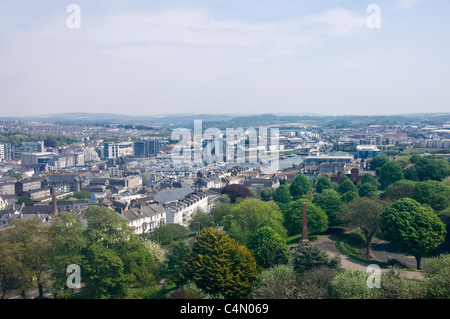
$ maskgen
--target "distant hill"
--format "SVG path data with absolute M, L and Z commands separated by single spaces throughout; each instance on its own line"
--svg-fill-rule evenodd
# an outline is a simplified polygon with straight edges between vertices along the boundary
M 90 125 L 103 124 L 118 124 L 160 126 L 169 128 L 174 127 L 180 127 L 193 128 L 194 120 L 203 120 L 203 129 L 210 127 L 216 127 L 220 129 L 241 127 L 244 128 L 275 125 L 283 125 L 291 123 L 300 123 L 309 125 L 333 128 L 358 127 L 372 125 L 402 125 L 414 123 L 424 123 L 430 125 L 442 125 L 450 121 L 450 113 L 432 113 L 388 115 L 384 116 L 344 115 L 340 116 L 320 115 L 311 113 L 293 114 L 284 113 L 274 114 L 260 114 L 250 115 L 228 114 L 189 114 L 167 115 L 143 116 L 102 113 L 79 113 L 64 113 L 35 116 L 11 117 L 0 117 L 0 120 L 7 120 L 48 122 L 62 124 L 86 124 Z

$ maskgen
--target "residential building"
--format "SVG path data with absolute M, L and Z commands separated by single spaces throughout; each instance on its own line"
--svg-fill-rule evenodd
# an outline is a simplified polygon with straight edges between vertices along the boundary
M 186 195 L 182 200 L 180 200 L 167 203 L 165 208 L 167 215 L 167 224 L 179 224 L 184 226 L 188 226 L 194 214 L 195 214 L 199 208 L 208 214 L 210 209 L 209 204 L 208 197 L 205 193 L 201 192 L 197 192 Z
M 13 182 L 3 182 L 5 183 L 0 183 L 0 195 L 14 195 L 15 193 L 15 183 Z
M 15 185 L 15 193 L 20 196 L 24 193 L 39 189 L 42 187 L 42 183 L 41 179 L 33 178 L 35 179 L 24 179 L 16 182 Z

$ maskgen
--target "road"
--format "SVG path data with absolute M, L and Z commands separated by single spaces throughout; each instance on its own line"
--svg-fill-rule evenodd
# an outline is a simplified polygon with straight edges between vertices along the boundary
M 366 271 L 370 263 L 365 263 L 357 261 L 346 256 L 341 253 L 336 249 L 335 245 L 335 241 L 338 239 L 339 235 L 325 235 L 312 242 L 312 244 L 319 246 L 327 252 L 331 258 L 337 256 L 341 257 L 341 265 L 343 269 L 358 269 Z M 401 262 L 405 262 L 408 267 L 415 268 L 416 266 L 414 257 L 406 255 L 388 251 L 386 251 L 387 246 L 385 242 L 375 245 L 375 249 L 376 259 L 380 261 L 385 262 L 389 259 L 393 257 L 401 261 Z M 400 274 L 406 278 L 424 280 L 424 275 L 420 272 L 401 270 Z M 381 273 L 388 271 L 387 269 L 381 269 Z M 411 257 L 412 259 L 412 266 L 411 263 Z

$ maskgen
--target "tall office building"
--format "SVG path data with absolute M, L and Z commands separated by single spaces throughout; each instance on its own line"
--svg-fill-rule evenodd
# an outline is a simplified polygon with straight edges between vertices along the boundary
M 11 153 L 12 149 L 11 148 L 11 144 L 7 143 L 0 143 L 0 161 L 10 161 L 11 159 Z
M 147 158 L 154 157 L 158 154 L 159 150 L 159 140 L 155 139 L 148 139 L 150 140 L 145 140 L 139 141 L 134 143 L 134 154 L 135 158 Z
M 34 153 L 41 153 L 45 151 L 44 143 L 43 141 L 39 141 L 37 142 L 23 142 L 22 144 L 18 145 L 14 145 L 12 149 L 13 157 L 14 160 L 18 160 L 21 159 L 21 155 L 23 154 Z
M 132 156 L 133 154 L 133 144 L 134 143 L 130 142 L 112 143 L 106 142 L 108 143 L 104 143 L 104 158 L 106 159 L 117 158 L 123 156 Z

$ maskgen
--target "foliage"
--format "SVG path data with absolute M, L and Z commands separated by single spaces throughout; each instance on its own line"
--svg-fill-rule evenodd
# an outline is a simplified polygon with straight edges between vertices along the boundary
M 420 156 L 416 155 L 411 157 L 411 161 L 415 165 L 406 169 L 405 173 L 408 178 L 413 180 L 420 181 L 432 180 L 441 181 L 445 178 L 450 175 L 450 164 L 447 159 L 441 156 L 436 155 Z
M 215 205 L 211 212 L 211 214 L 213 217 L 214 224 L 219 225 L 223 224 L 223 219 L 232 212 L 234 205 L 229 202 L 219 202 L 219 203 Z M 225 196 L 229 197 L 226 195 L 222 195 L 220 196 Z
M 363 197 L 355 200 L 347 205 L 345 210 L 346 212 L 345 221 L 352 227 L 356 227 L 360 229 L 364 237 L 366 246 L 366 255 L 370 256 L 370 244 L 373 238 L 380 230 L 381 216 L 387 204 L 378 198 L 373 198 Z
M 379 181 L 380 184 L 382 189 L 385 189 L 390 185 L 397 181 L 404 179 L 404 175 L 403 171 L 401 167 L 398 163 L 394 162 L 389 162 L 387 163 L 381 167 Z
M 246 296 L 251 285 L 257 277 L 258 273 L 256 261 L 250 250 L 245 247 L 240 245 L 234 240 L 227 235 L 211 227 L 203 229 L 197 237 L 191 252 L 187 256 L 182 273 L 182 279 L 186 281 L 193 280 L 198 287 L 211 294 L 220 294 L 227 298 L 242 298 Z
M 306 176 L 302 174 L 298 174 L 292 182 L 289 187 L 290 192 L 293 197 L 296 198 L 300 197 L 312 191 L 312 185 L 310 181 Z
M 290 191 L 288 186 L 284 185 L 280 185 L 275 191 L 273 195 L 273 200 L 278 203 L 284 203 L 284 204 L 288 203 L 292 200 Z
M 317 193 L 322 193 L 323 190 L 327 189 L 331 189 L 333 188 L 331 182 L 331 181 L 328 175 L 324 175 L 326 176 L 321 177 L 318 179 L 316 184 L 315 189 Z
M 271 187 L 268 187 L 261 190 L 261 196 L 262 200 L 266 201 L 270 201 L 272 198 L 275 192 L 275 189 Z
M 344 176 L 341 180 L 340 185 L 339 183 L 338 191 L 341 195 L 346 193 L 349 192 L 357 191 L 357 188 L 353 182 L 346 176 Z
M 258 229 L 262 227 L 269 227 L 273 229 L 276 232 L 285 240 L 287 239 L 288 235 L 287 236 L 287 231 L 286 229 L 279 220 L 275 220 L 275 219 L 269 217 L 263 221 L 258 225 Z
M 387 156 L 385 155 L 380 155 L 375 157 L 374 157 L 370 162 L 369 166 L 370 170 L 375 171 L 377 175 L 378 177 L 382 166 L 389 162 L 389 160 Z
M 262 272 L 252 286 L 249 297 L 253 299 L 299 299 L 299 294 L 297 274 L 291 265 L 278 265 Z
M 435 299 L 450 299 L 450 255 L 446 254 L 431 258 L 429 258 L 426 263 L 424 269 L 427 280 L 427 297 Z
M 198 208 L 196 212 L 193 216 L 188 226 L 189 230 L 194 231 L 199 231 L 204 228 L 212 226 L 213 222 L 213 217 L 211 214 L 207 214 L 203 211 L 199 209 Z
M 112 250 L 107 248 L 100 243 L 95 243 L 88 247 L 85 252 L 85 259 L 83 265 L 83 282 L 86 286 L 84 291 L 88 297 L 98 299 L 106 299 L 114 297 L 121 297 L 126 295 L 126 289 L 128 281 L 124 273 L 124 264 L 118 255 Z
M 332 283 L 332 290 L 331 297 L 337 299 L 373 299 L 377 298 L 378 289 L 373 289 L 369 288 L 367 284 L 367 280 L 370 275 L 369 273 L 362 270 L 356 269 L 351 269 L 338 273 L 334 279 Z
M 257 264 L 264 268 L 269 268 L 279 264 L 287 264 L 289 256 L 287 247 L 286 240 L 281 237 L 277 232 L 270 227 L 265 226 L 263 227 L 259 227 L 256 231 L 252 236 L 248 246 L 252 251 L 255 257 Z
M 313 204 L 323 209 L 327 215 L 329 223 L 329 227 L 336 227 L 341 225 L 341 221 L 338 217 L 338 212 L 341 210 L 342 202 L 338 193 L 332 189 L 323 189 L 322 193 L 318 194 L 314 197 Z
M 411 195 L 411 198 L 422 204 L 427 204 L 433 208 L 437 213 L 445 209 L 450 206 L 450 187 L 441 182 L 430 180 L 428 181 L 418 182 L 415 186 Z
M 386 239 L 401 246 L 405 250 L 415 256 L 417 261 L 417 268 L 420 269 L 420 265 L 421 257 L 439 246 L 445 239 L 446 230 L 445 225 L 441 222 L 432 209 L 427 206 L 423 206 L 414 200 L 409 198 L 403 198 L 389 205 L 381 217 L 381 229 Z
M 243 245 L 248 245 L 251 237 L 258 227 L 260 223 L 269 218 L 272 218 L 280 222 L 283 222 L 283 215 L 276 204 L 271 204 L 255 199 L 246 199 L 233 206 L 231 211 L 223 220 L 224 229 L 230 236 L 232 238 L 236 240 Z
M 423 299 L 425 296 L 425 287 L 422 282 L 401 277 L 401 276 L 398 270 L 394 268 L 390 268 L 387 272 L 381 274 L 380 282 L 380 286 L 378 298 L 383 299 Z
M 332 269 L 336 269 L 340 268 L 340 259 L 341 258 L 337 257 L 330 259 L 327 253 L 321 248 L 315 245 L 311 244 L 303 244 L 299 243 L 297 250 L 292 254 L 292 261 L 294 269 L 297 273 L 303 273 L 309 270 L 320 267 L 327 267 Z
M 376 179 L 374 178 L 372 174 L 366 173 L 362 179 L 361 182 L 362 186 L 363 185 L 367 183 L 374 185 L 376 187 L 378 187 L 378 183 Z
M 181 225 L 177 224 L 164 224 L 166 225 L 161 225 L 153 231 L 149 238 L 149 239 L 154 241 L 162 245 L 168 245 L 177 240 L 186 236 L 188 232 L 187 228 Z
M 53 271 L 53 277 L 55 281 L 53 287 L 58 298 L 67 298 L 72 296 L 74 292 L 73 289 L 69 289 L 66 284 L 67 275 L 66 270 L 68 265 L 73 264 L 81 265 L 84 259 L 83 253 L 88 243 L 86 238 L 83 233 L 83 226 L 77 214 L 73 212 L 60 212 L 60 219 L 51 225 L 51 239 L 53 246 L 52 256 L 49 262 Z
M 224 187 L 221 192 L 222 196 L 224 194 L 228 195 L 231 201 L 231 203 L 235 203 L 238 198 L 246 198 L 251 197 L 251 194 L 249 190 L 246 186 L 239 184 L 231 184 Z
M 358 195 L 361 197 L 371 197 L 376 196 L 378 192 L 377 190 L 377 186 L 373 185 L 375 184 L 367 183 L 363 183 L 365 184 L 362 184 L 358 191 Z
M 50 281 L 49 272 L 50 268 L 49 263 L 52 252 L 52 243 L 50 237 L 50 227 L 46 224 L 40 222 L 36 219 L 18 219 L 9 221 L 12 227 L 2 231 L 2 242 L 6 242 L 11 244 L 10 248 L 16 246 L 21 251 L 20 255 L 16 255 L 17 261 L 22 267 L 21 282 L 19 285 L 23 289 L 37 286 L 39 293 L 39 298 L 43 298 L 43 291 L 44 287 L 49 286 Z
M 308 234 L 315 234 L 323 232 L 328 229 L 328 218 L 325 212 L 319 207 L 310 202 L 300 199 L 290 203 L 284 208 L 283 212 L 285 220 L 285 227 L 288 231 L 288 235 L 293 235 L 298 234 L 302 232 L 302 226 L 303 222 L 302 218 L 303 202 L 306 202 L 307 213 L 308 229 Z
M 359 198 L 359 195 L 357 191 L 350 191 L 343 194 L 342 194 L 341 198 L 342 202 L 349 203 L 358 198 Z
M 150 240 L 146 240 L 142 243 L 149 252 L 155 261 L 159 263 L 163 263 L 166 259 L 166 252 L 161 246 L 161 245 L 154 241 Z
M 337 273 L 337 269 L 324 266 L 318 266 L 320 267 L 315 267 L 300 274 L 299 275 L 299 283 L 298 287 L 300 298 L 305 299 L 324 299 L 329 298 L 332 290 L 332 283 Z
M 403 179 L 396 182 L 395 182 L 388 187 L 380 194 L 380 198 L 388 200 L 394 202 L 399 199 L 402 198 L 406 197 L 410 197 L 416 184 L 416 182 L 407 179 Z

